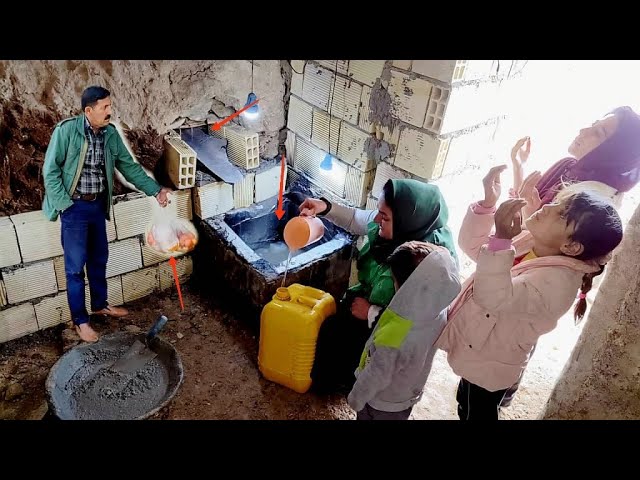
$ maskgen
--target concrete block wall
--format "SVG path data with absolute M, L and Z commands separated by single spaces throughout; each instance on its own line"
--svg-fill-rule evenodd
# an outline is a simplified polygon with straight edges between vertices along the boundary
M 288 117 L 286 147 L 290 165 L 297 175 L 302 175 L 319 187 L 335 195 L 349 205 L 363 207 L 376 205 L 380 189 L 389 178 L 413 178 L 425 181 L 435 181 L 487 163 L 497 153 L 508 158 L 508 151 L 496 152 L 494 141 L 499 122 L 504 122 L 518 90 L 518 80 L 522 71 L 522 61 L 502 60 L 297 60 L 294 64 L 294 72 Z M 328 172 L 318 167 L 328 152 L 334 156 L 333 169 Z M 386 144 L 386 148 L 377 150 L 369 148 L 376 139 Z
M 47 221 L 40 210 L 0 218 L 0 344 L 7 341 L 71 320 L 67 301 L 63 254 L 60 244 L 60 220 L 52 222 Z M 107 266 L 108 299 L 111 304 L 120 305 L 174 286 L 173 277 L 167 259 L 146 246 L 143 239 L 147 224 L 152 217 L 155 199 L 136 193 L 132 193 L 114 198 L 111 216 L 111 222 L 107 222 L 109 245 L 109 260 Z M 192 219 L 191 191 L 186 189 L 175 192 L 171 203 L 166 209 L 181 218 Z M 178 258 L 178 271 L 183 282 L 189 278 L 193 268 L 191 257 L 187 255 Z M 88 283 L 85 287 L 87 306 L 91 309 Z
M 281 167 L 281 157 L 268 160 L 262 159 L 258 167 L 250 170 L 242 169 L 243 179 L 235 184 L 227 183 L 203 171 L 198 171 L 196 175 L 195 186 L 192 190 L 193 214 L 202 219 L 208 218 L 225 213 L 234 209 L 247 207 L 270 198 L 276 198 L 279 190 Z M 285 179 L 287 174 L 287 165 L 285 165 Z
M 364 207 L 374 179 L 377 160 L 366 153 L 366 143 L 371 136 L 370 126 L 364 116 L 363 102 L 367 102 L 372 88 L 382 74 L 385 60 L 298 60 L 291 63 L 294 69 L 287 124 L 287 135 L 286 146 L 288 163 L 294 173 L 290 178 L 302 175 L 321 188 L 328 191 L 349 205 Z M 320 164 L 328 152 L 333 156 L 333 166 L 330 171 L 320 170 Z

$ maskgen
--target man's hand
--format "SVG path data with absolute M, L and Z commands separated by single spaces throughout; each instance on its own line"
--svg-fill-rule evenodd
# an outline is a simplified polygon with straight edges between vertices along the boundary
M 362 320 L 368 320 L 368 314 L 369 308 L 371 304 L 365 299 L 361 297 L 356 297 L 353 301 L 351 305 L 351 314 L 355 317 Z
M 159 193 L 155 197 L 161 207 L 166 207 L 170 202 L 169 197 L 168 199 L 168 194 L 172 193 L 172 190 L 166 187 L 162 187 L 162 188 Z

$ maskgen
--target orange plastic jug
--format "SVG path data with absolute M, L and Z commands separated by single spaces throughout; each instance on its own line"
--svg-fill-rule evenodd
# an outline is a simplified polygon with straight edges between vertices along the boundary
M 287 387 L 299 393 L 304 393 L 310 388 L 312 381 L 310 376 L 315 357 L 316 342 L 320 326 L 326 318 L 336 313 L 336 304 L 333 296 L 321 290 L 298 284 L 293 284 L 288 287 L 278 288 L 272 300 L 261 311 L 258 362 L 259 370 L 266 379 Z
M 316 217 L 298 216 L 289 220 L 285 226 L 283 234 L 285 242 L 291 251 L 300 249 L 322 238 L 324 234 L 324 225 L 320 219 Z

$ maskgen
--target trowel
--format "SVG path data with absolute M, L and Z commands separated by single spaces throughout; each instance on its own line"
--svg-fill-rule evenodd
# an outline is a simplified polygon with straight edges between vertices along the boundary
M 145 365 L 157 356 L 157 353 L 150 349 L 150 342 L 153 340 L 168 321 L 167 316 L 161 315 L 156 321 L 147 333 L 144 339 L 144 343 L 137 339 L 132 345 L 109 369 L 122 373 L 132 373 Z

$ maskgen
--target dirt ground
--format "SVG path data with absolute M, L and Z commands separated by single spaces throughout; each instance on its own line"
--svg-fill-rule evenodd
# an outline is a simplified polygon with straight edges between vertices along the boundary
M 161 419 L 348 419 L 356 416 L 341 396 L 320 397 L 310 393 L 303 395 L 263 379 L 257 367 L 258 342 L 255 324 L 221 308 L 218 299 L 203 299 L 188 283 L 182 287 L 186 311 L 181 313 L 176 291 L 161 293 L 129 304 L 130 314 L 126 319 L 110 320 L 104 323 L 94 323 L 96 330 L 103 334 L 115 331 L 148 329 L 160 313 L 164 314 L 171 320 L 160 334 L 163 338 L 174 343 L 182 359 L 185 374 L 182 386 L 170 404 L 152 418 Z M 65 349 L 75 345 L 79 340 L 73 331 L 60 326 L 0 345 L 0 392 L 9 388 L 13 391 L 17 388 L 23 392 L 9 401 L 0 401 L 0 419 L 33 419 L 46 418 L 45 381 L 49 370 Z M 7 387 L 16 383 L 21 387 Z

